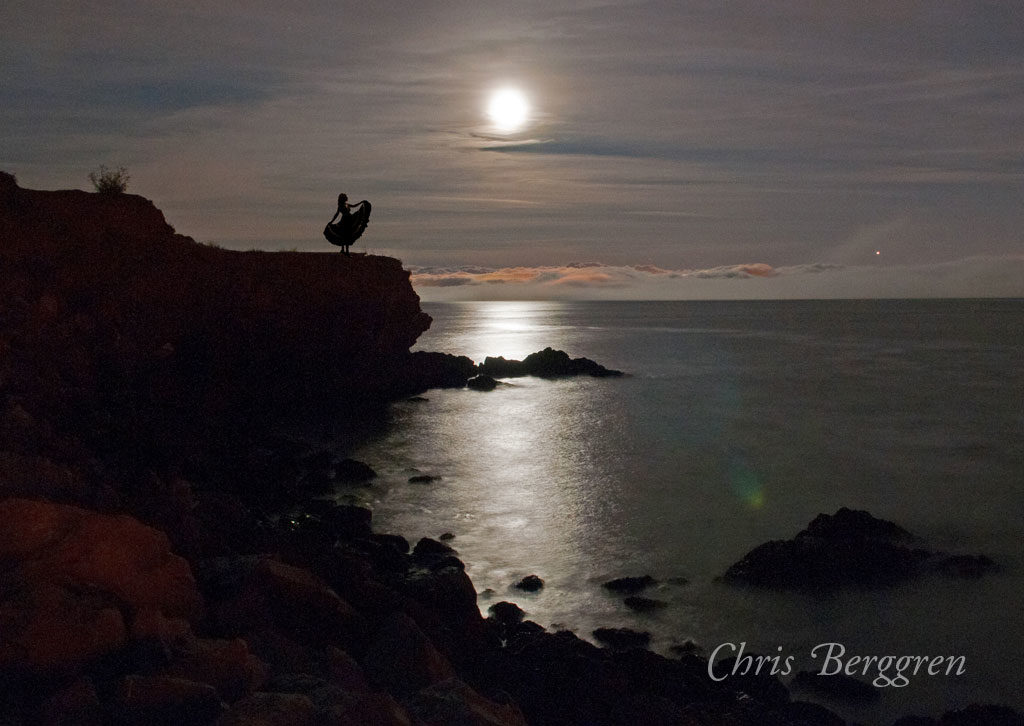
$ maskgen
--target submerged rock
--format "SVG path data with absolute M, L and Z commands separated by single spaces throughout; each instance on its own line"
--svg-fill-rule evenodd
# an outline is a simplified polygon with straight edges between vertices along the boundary
M 654 611 L 666 608 L 668 604 L 666 602 L 649 598 L 638 596 L 631 596 L 624 599 L 624 604 L 632 610 L 636 612 L 645 613 Z
M 766 587 L 797 589 L 825 589 L 851 585 L 873 587 L 893 585 L 927 572 L 937 572 L 960 577 L 977 577 L 996 568 L 995 562 L 982 555 L 953 555 L 910 546 L 918 541 L 914 536 L 894 523 L 873 517 L 867 512 L 842 508 L 833 515 L 820 514 L 792 540 L 778 540 L 767 542 L 755 548 L 727 570 L 723 577 L 726 581 Z
M 628 594 L 636 594 L 651 586 L 657 584 L 657 580 L 648 574 L 642 576 L 617 578 L 606 582 L 601 586 L 613 592 Z

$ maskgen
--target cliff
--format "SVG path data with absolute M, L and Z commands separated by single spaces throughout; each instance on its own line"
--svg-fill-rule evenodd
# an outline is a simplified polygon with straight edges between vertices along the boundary
M 322 415 L 340 424 L 363 417 L 367 408 L 425 384 L 409 380 L 409 348 L 431 323 L 398 260 L 376 256 L 228 251 L 198 243 L 175 232 L 152 202 L 135 195 L 21 189 L 10 175 L 0 174 L 0 428 L 17 455 L 44 456 L 49 462 L 96 457 L 105 468 L 130 469 L 179 460 L 201 461 L 206 467 L 233 444 L 263 437 L 272 423 L 286 417 Z M 0 463 L 0 494 L 12 462 Z

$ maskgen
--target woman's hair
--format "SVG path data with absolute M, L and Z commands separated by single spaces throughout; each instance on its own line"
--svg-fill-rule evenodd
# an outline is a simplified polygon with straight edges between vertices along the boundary
M 338 201 L 339 205 L 347 201 L 348 198 L 346 193 L 340 193 L 338 197 Z

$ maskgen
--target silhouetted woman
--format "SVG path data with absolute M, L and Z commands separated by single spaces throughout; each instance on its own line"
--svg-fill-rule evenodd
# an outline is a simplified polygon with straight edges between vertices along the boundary
M 349 205 L 345 192 L 338 195 L 338 207 L 336 213 L 325 228 L 324 233 L 326 239 L 333 244 L 339 246 L 344 254 L 348 254 L 348 248 L 362 233 L 368 224 L 371 207 L 369 201 L 364 200 L 355 205 Z M 334 220 L 338 218 L 340 214 L 340 218 L 336 224 Z M 355 213 L 351 210 L 359 208 Z

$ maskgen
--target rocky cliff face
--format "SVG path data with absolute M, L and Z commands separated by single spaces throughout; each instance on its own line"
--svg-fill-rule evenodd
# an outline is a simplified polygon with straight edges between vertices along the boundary
M 408 349 L 431 323 L 398 260 L 375 256 L 226 251 L 177 235 L 151 201 L 134 195 L 21 189 L 10 175 L 0 174 L 0 415 L 6 460 L 0 457 L 0 491 L 20 476 L 19 490 L 30 489 L 22 475 L 39 469 L 9 456 L 42 456 L 53 467 L 46 481 L 60 480 L 62 461 L 94 455 L 107 468 L 114 459 L 132 465 L 195 455 L 195 450 L 261 431 L 268 422 L 284 416 L 317 412 L 342 421 L 368 405 L 410 389 Z

